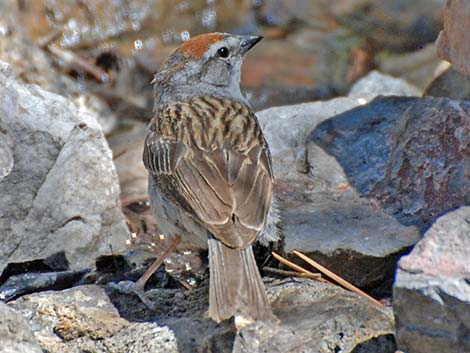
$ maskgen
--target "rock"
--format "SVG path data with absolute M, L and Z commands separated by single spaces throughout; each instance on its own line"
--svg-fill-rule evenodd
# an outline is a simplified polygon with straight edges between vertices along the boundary
M 467 170 L 469 125 L 468 114 L 470 106 L 468 102 L 437 98 L 421 98 L 390 97 L 377 98 L 367 105 L 339 115 L 319 125 L 312 136 L 315 142 L 337 158 L 345 172 L 350 183 L 363 195 L 378 200 L 388 213 L 394 215 L 402 224 L 418 226 L 423 231 L 440 214 L 468 202 L 469 194 Z
M 81 269 L 92 265 L 96 256 L 105 252 L 123 250 L 128 233 L 119 203 L 119 187 L 110 151 L 99 126 L 94 117 L 82 112 L 69 100 L 33 85 L 29 86 L 20 83 L 3 70 L 0 74 L 0 124 L 13 143 L 14 166 L 10 173 L 0 181 L 0 271 L 10 262 L 20 262 L 47 257 L 62 250 L 65 252 L 72 269 Z
M 13 168 L 14 162 L 13 153 L 12 148 L 13 150 L 13 142 L 10 137 L 6 133 L 6 131 L 2 131 L 1 125 L 0 128 L 0 182 L 4 178 L 10 173 Z
M 418 100 L 406 110 L 399 124 L 399 130 L 390 161 L 386 167 L 384 180 L 376 184 L 370 194 L 381 202 L 382 206 L 390 213 L 394 214 L 403 224 L 414 224 L 424 230 L 440 215 L 457 207 L 468 204 L 470 197 L 470 176 L 468 172 L 470 165 L 470 101 L 457 101 L 445 98 L 433 98 L 429 97 Z
M 63 291 L 52 291 L 29 295 L 21 298 L 11 304 L 29 318 L 34 330 L 35 335 L 42 349 L 49 352 L 65 353 L 94 352 L 134 353 L 141 352 L 178 352 L 175 336 L 168 328 L 154 323 L 134 323 L 120 317 L 117 311 L 102 288 L 94 285 L 76 287 Z
M 37 293 L 20 298 L 10 304 L 30 319 L 34 332 L 43 350 L 50 352 L 77 353 L 86 350 L 90 352 L 181 352 L 207 351 L 218 352 L 333 352 L 354 352 L 357 347 L 368 347 L 367 352 L 393 353 L 395 348 L 391 310 L 376 305 L 338 287 L 308 280 L 290 279 L 279 280 L 269 279 L 267 283 L 268 295 L 279 322 L 257 323 L 243 327 L 238 334 L 233 322 L 216 323 L 203 316 L 207 308 L 208 294 L 207 280 L 198 288 L 190 292 L 182 290 L 158 289 L 146 292 L 156 304 L 156 311 L 151 312 L 135 297 L 121 294 L 95 286 L 82 286 L 63 291 Z
M 296 200 L 284 199 L 287 208 L 282 214 L 283 220 L 281 224 L 285 238 L 283 251 L 290 260 L 305 266 L 297 257 L 291 254 L 293 250 L 300 250 L 316 261 L 355 285 L 368 290 L 373 290 L 374 295 L 383 297 L 390 294 L 393 276 L 398 258 L 420 239 L 419 231 L 414 227 L 406 227 L 365 199 L 361 199 L 357 194 L 342 195 L 339 190 L 337 195 L 324 195 L 319 192 L 308 195 L 303 195 L 309 202 L 299 206 L 294 205 Z M 299 190 L 294 190 L 295 194 L 302 195 Z
M 419 89 L 402 79 L 393 77 L 374 70 L 353 85 L 348 94 L 349 97 L 362 98 L 367 98 L 368 101 L 380 95 L 411 96 L 420 96 L 421 92 Z
M 446 97 L 458 100 L 470 100 L 470 76 L 467 76 L 457 71 L 450 67 L 432 81 L 426 89 L 424 93 L 425 96 Z
M 115 129 L 117 125 L 117 118 L 111 110 L 107 103 L 102 100 L 96 96 L 88 94 L 79 94 L 75 99 L 80 111 L 86 114 L 93 116 L 99 124 L 104 134 L 107 135 L 111 133 Z
M 438 71 L 443 62 L 437 55 L 434 44 L 428 44 L 412 52 L 396 54 L 385 51 L 377 54 L 376 59 L 377 66 L 380 71 L 386 74 L 401 78 L 409 82 L 417 87 L 421 90 L 425 89 L 433 79 Z
M 445 4 L 445 0 L 392 1 L 384 0 L 366 1 L 362 0 L 330 1 L 331 11 L 339 22 L 371 40 L 376 47 L 397 51 L 408 51 L 417 49 L 424 44 L 433 42 L 437 37 L 439 31 L 442 26 L 442 10 Z
M 257 21 L 268 26 L 280 26 L 284 27 L 288 26 L 294 22 L 302 22 L 310 24 L 318 24 L 318 20 L 323 18 L 327 15 L 328 11 L 324 3 L 312 1 L 292 0 L 265 0 L 254 3 L 254 10 Z
M 74 286 L 82 280 L 85 274 L 89 273 L 89 270 L 83 270 L 81 271 L 44 272 L 40 273 L 26 273 L 10 276 L 0 287 L 0 299 L 6 302 L 25 294 L 48 290 L 52 289 L 67 288 Z
M 280 320 L 280 325 L 268 325 L 261 323 L 243 329 L 235 339 L 234 352 L 317 352 L 321 353 L 334 352 L 355 352 L 363 350 L 363 352 L 395 352 L 395 345 L 393 335 L 393 324 L 387 308 L 379 307 L 337 287 L 312 281 L 286 280 L 281 281 L 277 280 L 268 284 L 268 295 L 271 301 L 274 312 Z M 334 313 L 328 311 L 332 309 Z
M 411 253 L 400 260 L 397 271 L 393 294 L 393 305 L 396 319 L 398 348 L 407 352 L 425 353 L 456 352 L 470 352 L 470 286 L 469 282 L 470 274 L 470 207 L 462 207 L 440 217 L 426 233 L 422 240 L 415 246 Z
M 275 107 L 258 112 L 257 115 L 269 144 L 273 156 L 278 158 L 287 154 L 292 153 L 290 156 L 294 159 L 304 148 L 307 137 L 319 123 L 329 118 L 342 113 L 358 106 L 364 105 L 378 95 L 388 96 L 389 95 L 404 95 L 408 96 L 419 95 L 419 91 L 413 86 L 402 80 L 391 77 L 374 71 L 357 82 L 352 88 L 348 96 L 321 102 L 315 102 L 283 107 Z
M 268 86 L 264 85 L 259 87 L 243 89 L 244 93 L 254 110 L 260 110 L 275 106 L 292 105 L 301 103 L 327 99 L 335 95 L 334 89 L 326 85 L 315 88 L 303 86 L 297 86 L 291 85 L 287 86 L 279 85 L 270 85 Z
M 468 30 L 470 26 L 470 8 L 468 0 L 448 0 L 447 4 L 444 11 L 444 30 L 440 32 L 439 37 L 436 43 L 438 55 L 443 59 L 451 62 L 454 68 L 464 74 L 470 76 L 470 34 Z
M 373 202 L 363 198 L 354 188 L 360 188 L 350 177 L 347 168 L 342 167 L 334 157 L 330 156 L 317 144 L 318 140 L 312 139 L 311 132 L 319 125 L 328 125 L 337 118 L 326 120 L 330 117 L 348 110 L 368 101 L 373 95 L 369 88 L 382 80 L 384 89 L 378 86 L 376 94 L 388 93 L 387 88 L 396 90 L 395 79 L 388 83 L 388 77 L 378 78 L 376 73 L 357 84 L 353 97 L 340 98 L 324 102 L 320 102 L 268 109 L 257 114 L 272 152 L 277 194 L 280 199 L 282 212 L 281 227 L 284 237 L 283 252 L 293 261 L 300 262 L 290 254 L 293 249 L 300 249 L 316 260 L 358 286 L 375 289 L 382 295 L 389 293 L 397 258 L 419 239 L 419 231 L 414 227 L 406 227 L 384 212 Z M 345 131 L 352 131 L 345 145 L 352 149 L 358 137 L 371 129 L 359 129 L 368 124 L 358 120 L 366 114 L 356 114 L 356 120 L 343 127 Z M 369 108 L 369 125 L 374 126 L 379 120 L 383 126 L 392 127 L 396 120 L 392 113 L 387 118 L 373 119 L 376 110 Z M 372 135 L 364 137 L 364 141 L 383 140 L 383 134 Z M 408 105 L 402 104 L 395 108 L 402 113 L 414 98 L 404 98 Z M 390 102 L 398 102 L 397 98 L 389 97 Z M 363 142 L 356 145 L 361 148 L 368 144 Z M 383 173 L 383 166 L 377 168 L 377 172 Z M 358 122 L 356 131 L 351 127 Z M 360 159 L 368 155 L 362 153 Z M 352 114 L 354 110 L 343 114 Z M 354 155 L 348 149 L 350 157 Z M 366 82 L 377 82 L 372 85 Z M 372 160 L 377 163 L 377 157 Z M 363 173 L 363 168 L 358 170 Z
M 25 318 L 19 313 L 0 301 L 0 353 L 41 353 L 42 351 L 34 336 L 34 335 Z
M 394 148 L 403 114 L 415 103 L 419 101 L 419 98 L 407 97 L 378 97 L 368 104 L 337 115 L 317 126 L 311 137 L 314 142 L 336 158 L 345 172 L 350 183 L 362 194 L 369 194 L 376 183 L 384 179 L 386 174 L 386 169 L 390 161 L 393 148 Z

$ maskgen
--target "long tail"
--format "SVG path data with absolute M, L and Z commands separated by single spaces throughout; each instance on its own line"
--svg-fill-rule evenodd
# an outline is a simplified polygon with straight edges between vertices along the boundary
M 252 245 L 245 249 L 237 249 L 231 248 L 225 245 L 220 241 L 210 236 L 208 241 L 210 268 L 210 279 L 209 312 L 210 317 L 217 322 L 227 319 L 238 313 L 245 317 L 255 320 L 265 320 L 274 318 L 266 295 L 265 288 L 258 270 L 253 253 Z

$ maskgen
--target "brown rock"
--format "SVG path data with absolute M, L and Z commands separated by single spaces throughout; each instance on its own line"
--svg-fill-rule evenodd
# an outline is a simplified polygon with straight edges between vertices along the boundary
M 449 210 L 468 203 L 470 199 L 470 132 L 470 102 L 453 100 L 441 98 L 425 98 L 412 105 L 403 115 L 397 141 L 385 174 L 384 181 L 376 185 L 370 195 L 381 200 L 382 204 L 405 224 L 415 224 L 424 229 L 441 214 Z
M 447 4 L 444 11 L 444 30 L 440 32 L 436 45 L 437 45 L 438 55 L 442 58 L 452 63 L 455 69 L 467 75 L 470 75 L 470 4 L 468 0 L 448 0 Z

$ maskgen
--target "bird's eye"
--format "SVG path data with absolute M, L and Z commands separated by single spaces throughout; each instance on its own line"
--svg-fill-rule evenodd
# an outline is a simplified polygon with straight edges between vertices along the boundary
M 223 58 L 227 58 L 229 56 L 229 52 L 228 48 L 224 47 L 217 49 L 217 51 L 218 55 Z

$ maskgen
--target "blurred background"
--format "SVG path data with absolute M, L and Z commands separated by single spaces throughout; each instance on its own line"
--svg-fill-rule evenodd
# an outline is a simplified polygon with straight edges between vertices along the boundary
M 346 93 L 352 84 L 373 69 L 404 78 L 422 90 L 426 87 L 440 68 L 433 44 L 443 25 L 444 0 L 179 0 L 1 0 L 0 5 L 0 59 L 15 64 L 14 68 L 27 82 L 34 82 L 65 95 L 72 95 L 84 92 L 96 93 L 121 118 L 146 120 L 151 107 L 150 80 L 159 65 L 182 41 L 201 33 L 215 31 L 262 34 L 266 40 L 249 54 L 244 67 L 243 85 L 255 108 L 261 109 L 266 107 L 328 98 Z

